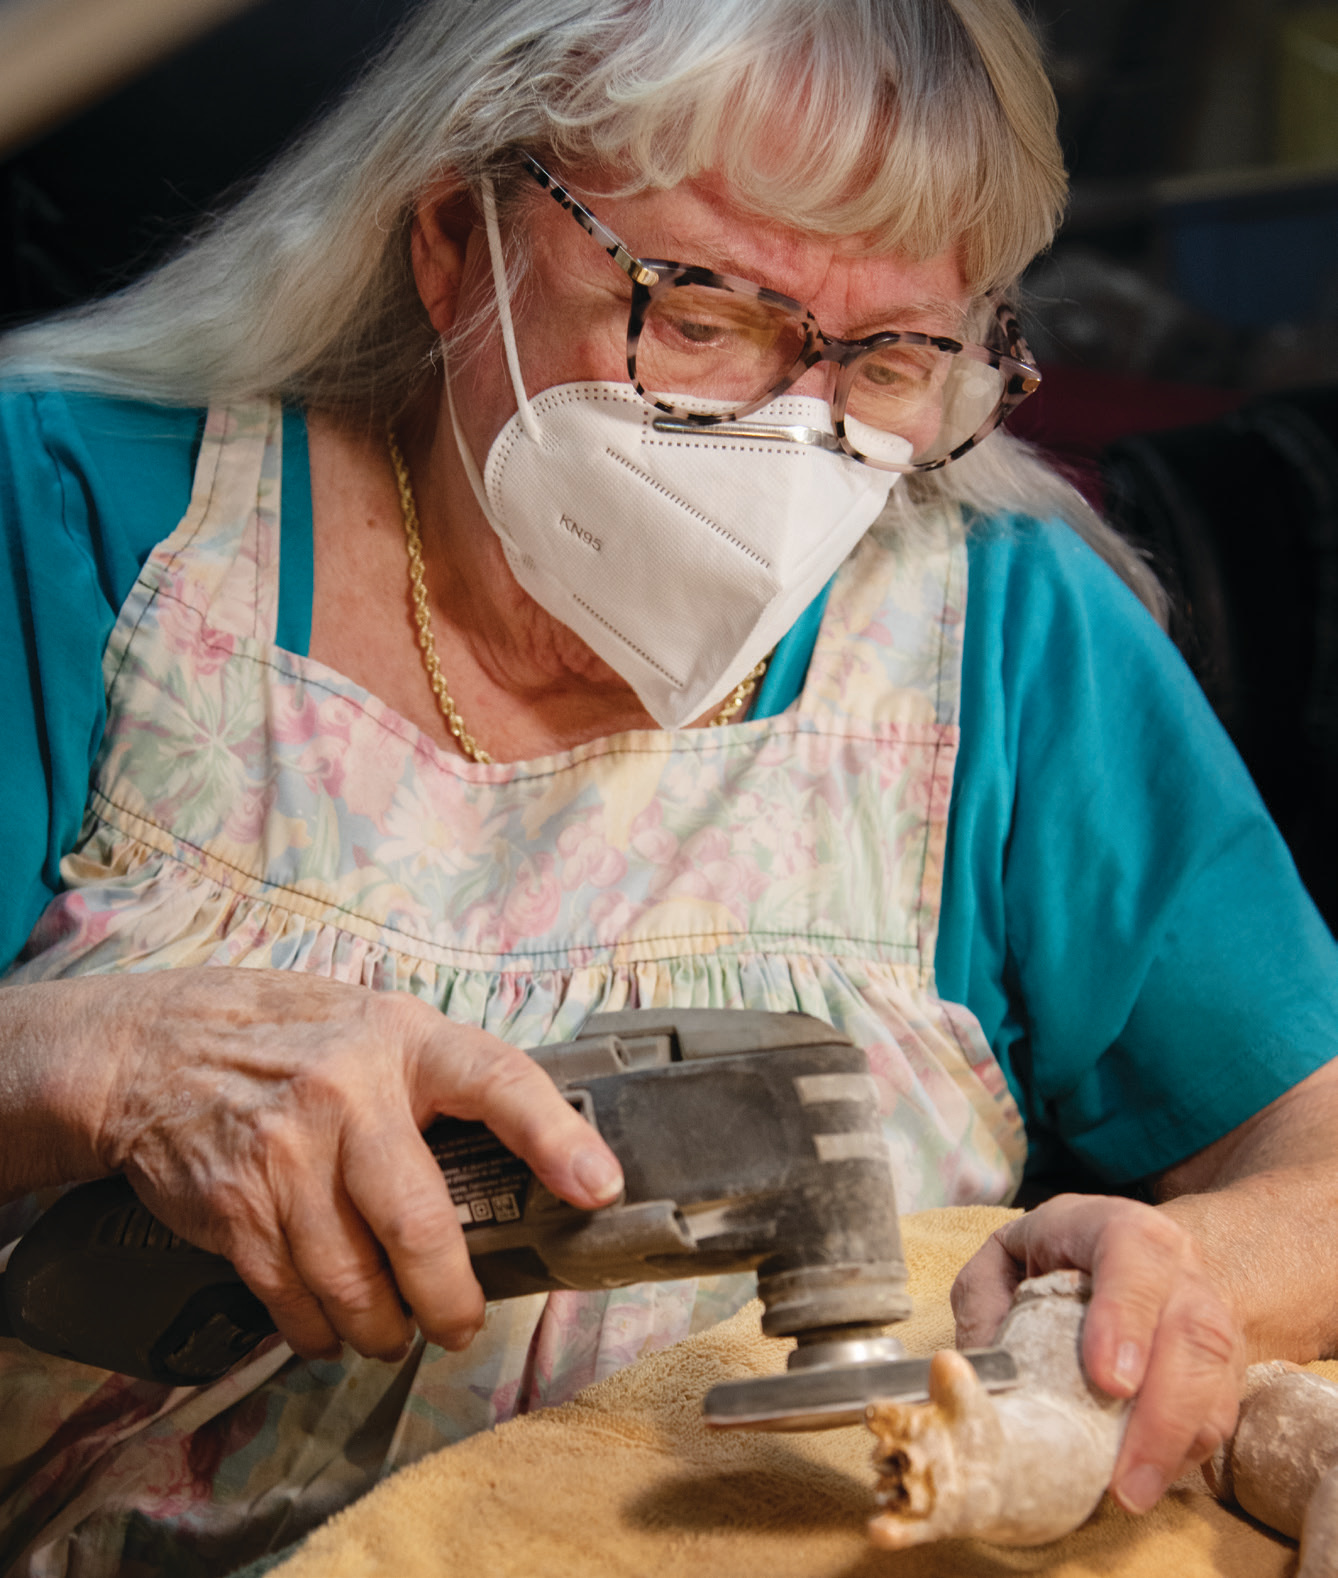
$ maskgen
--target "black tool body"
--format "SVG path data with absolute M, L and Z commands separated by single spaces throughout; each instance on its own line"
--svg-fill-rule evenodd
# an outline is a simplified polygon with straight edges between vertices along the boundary
M 622 1165 L 627 1186 L 622 1200 L 597 1212 L 583 1212 L 559 1200 L 481 1124 L 440 1118 L 424 1134 L 450 1189 L 479 1281 L 490 1300 L 562 1288 L 589 1289 L 755 1268 L 766 1309 L 764 1328 L 773 1335 L 898 1320 L 909 1312 L 889 1162 L 864 1053 L 830 1027 L 806 1016 L 734 1010 L 638 1010 L 593 1018 L 575 1041 L 535 1049 L 531 1054 L 609 1143 Z M 61 1198 L 15 1247 L 4 1275 L 3 1304 L 13 1336 L 39 1349 L 159 1382 L 200 1385 L 225 1373 L 274 1329 L 267 1312 L 227 1262 L 179 1239 L 140 1204 L 123 1177 L 77 1187 Z

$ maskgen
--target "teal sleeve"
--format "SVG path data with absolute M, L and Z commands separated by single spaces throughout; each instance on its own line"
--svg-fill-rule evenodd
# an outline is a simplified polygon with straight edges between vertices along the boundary
M 0 631 L 0 727 L 7 757 L 0 781 L 0 971 L 13 961 L 59 882 L 59 863 L 79 834 L 93 765 L 106 722 L 101 658 L 120 608 L 151 550 L 175 528 L 188 506 L 205 413 L 72 393 L 0 389 Z M 304 655 L 309 645 L 313 572 L 310 476 L 305 418 L 300 411 L 284 411 L 278 642 Z
M 59 862 L 77 837 L 105 720 L 101 660 L 117 612 L 151 548 L 173 529 L 188 503 L 201 415 L 91 397 L 10 390 L 0 393 L 0 631 L 0 737 L 4 739 L 5 766 L 0 778 L 0 969 L 13 960 L 59 881 Z
M 305 656 L 309 650 L 312 612 L 314 565 L 310 471 L 306 421 L 303 412 L 287 407 L 283 414 L 280 526 L 280 576 L 275 644 L 286 651 Z
M 1004 520 L 979 527 L 970 542 L 960 752 L 954 784 L 936 972 L 940 995 L 971 1007 L 1002 1064 L 1027 1123 L 1033 1171 L 1077 1163 L 1112 1183 L 1129 1182 L 1159 1171 L 1221 1136 L 1338 1052 L 1338 949 L 1310 901 L 1245 769 L 1177 652 L 1121 582 L 1066 527 Z

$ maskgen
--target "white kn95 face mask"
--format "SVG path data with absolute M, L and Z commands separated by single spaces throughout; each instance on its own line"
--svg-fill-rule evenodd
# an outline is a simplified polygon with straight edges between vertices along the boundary
M 575 632 L 633 688 L 646 710 L 664 729 L 684 726 L 720 704 L 790 627 L 880 513 L 898 474 L 867 467 L 841 454 L 782 437 L 730 436 L 711 428 L 657 432 L 654 412 L 629 384 L 600 381 L 558 385 L 528 400 L 521 380 L 491 192 L 484 203 L 508 363 L 519 409 L 493 441 L 481 476 L 460 432 L 447 370 L 447 394 L 456 441 L 479 506 L 500 539 L 515 579 L 548 613 Z M 803 427 L 833 433 L 827 401 L 783 395 L 745 418 L 751 436 L 760 428 Z

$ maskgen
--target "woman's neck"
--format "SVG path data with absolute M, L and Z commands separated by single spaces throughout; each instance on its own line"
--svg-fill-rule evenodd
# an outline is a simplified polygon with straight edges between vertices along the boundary
M 514 761 L 540 756 L 627 729 L 656 727 L 629 686 L 576 636 L 548 614 L 515 582 L 498 539 L 480 512 L 453 447 L 442 442 L 438 424 L 404 423 L 400 439 L 417 506 L 423 548 L 424 578 L 438 660 L 447 687 L 468 730 L 495 761 Z M 376 432 L 359 432 L 317 412 L 308 418 L 315 564 L 310 655 L 374 694 L 438 743 L 455 747 L 431 689 L 413 620 L 407 547 L 398 491 L 385 438 Z

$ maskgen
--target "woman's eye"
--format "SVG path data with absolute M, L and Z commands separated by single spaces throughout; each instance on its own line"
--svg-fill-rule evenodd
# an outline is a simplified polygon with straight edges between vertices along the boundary
M 729 333 L 724 326 L 717 323 L 688 320 L 676 320 L 673 326 L 679 337 L 693 345 L 710 345 L 722 343 Z
M 860 377 L 865 383 L 879 388 L 916 387 L 929 383 L 934 375 L 934 357 L 918 358 L 912 354 L 872 357 L 860 365 Z

